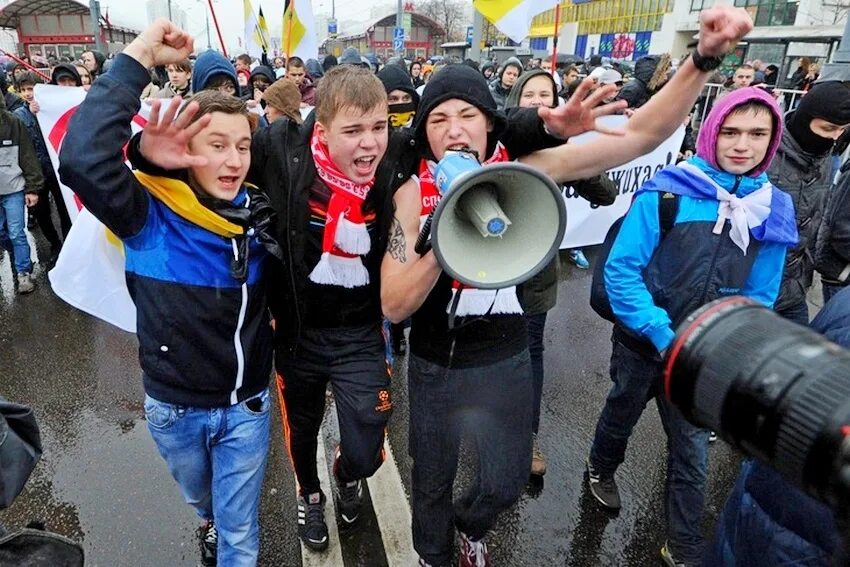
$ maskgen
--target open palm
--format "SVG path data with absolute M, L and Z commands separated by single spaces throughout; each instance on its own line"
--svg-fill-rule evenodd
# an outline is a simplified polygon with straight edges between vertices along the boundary
M 140 144 L 141 153 L 151 163 L 168 170 L 176 170 L 207 165 L 207 158 L 191 154 L 189 147 L 189 141 L 209 123 L 211 116 L 207 115 L 193 122 L 192 120 L 199 108 L 197 103 L 191 101 L 175 121 L 174 119 L 182 102 L 181 97 L 173 97 L 160 118 L 162 100 L 154 99 L 151 104 L 152 108 L 148 122 L 143 131 Z
M 611 85 L 596 88 L 596 82 L 592 79 L 588 78 L 583 80 L 575 92 L 566 103 L 555 108 L 542 107 L 538 109 L 539 116 L 543 119 L 548 131 L 564 139 L 594 130 L 602 133 L 620 135 L 622 131 L 609 128 L 595 121 L 599 117 L 616 113 L 625 109 L 628 104 L 624 101 L 619 101 L 607 104 L 601 104 L 605 99 L 615 95 L 617 90 L 615 86 Z

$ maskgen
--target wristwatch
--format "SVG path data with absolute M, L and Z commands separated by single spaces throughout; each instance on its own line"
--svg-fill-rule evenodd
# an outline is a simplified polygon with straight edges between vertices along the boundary
M 724 59 L 722 56 L 705 57 L 699 54 L 698 49 L 694 49 L 691 56 L 693 63 L 697 69 L 703 72 L 708 72 L 713 71 L 719 67 L 720 67 Z

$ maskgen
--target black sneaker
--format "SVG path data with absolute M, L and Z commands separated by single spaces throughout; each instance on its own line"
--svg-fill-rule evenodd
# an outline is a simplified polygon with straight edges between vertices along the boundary
M 363 491 L 362 480 L 358 480 L 349 483 L 339 484 L 338 504 L 340 517 L 345 526 L 352 526 L 358 520 L 363 496 Z
M 588 458 L 586 462 L 588 479 L 588 486 L 591 493 L 601 505 L 609 510 L 616 511 L 620 509 L 621 503 L 618 489 L 613 477 L 604 477 L 597 473 Z
M 214 521 L 209 520 L 203 525 L 198 528 L 198 533 L 202 565 L 206 567 L 215 567 L 217 564 L 217 543 L 218 537 Z
M 298 529 L 299 537 L 308 548 L 315 551 L 324 551 L 328 546 L 329 542 L 328 529 L 325 522 L 324 513 L 325 496 L 321 491 L 307 496 L 299 496 L 297 501 L 298 515 Z

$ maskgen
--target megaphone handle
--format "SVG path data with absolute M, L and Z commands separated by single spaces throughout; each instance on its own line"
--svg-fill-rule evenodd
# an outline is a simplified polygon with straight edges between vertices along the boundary
M 427 253 L 431 248 L 430 238 L 431 226 L 434 212 L 432 211 L 429 215 L 424 224 L 415 244 L 415 252 L 421 256 Z

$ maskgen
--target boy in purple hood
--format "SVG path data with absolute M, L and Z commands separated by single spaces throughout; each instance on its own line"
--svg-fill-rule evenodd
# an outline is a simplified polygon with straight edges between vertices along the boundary
M 770 184 L 765 173 L 779 145 L 782 125 L 781 113 L 774 99 L 759 88 L 745 88 L 732 92 L 716 104 L 701 128 L 696 156 L 676 166 L 665 168 L 638 190 L 604 266 L 605 287 L 615 319 L 610 373 L 613 385 L 600 416 L 587 465 L 589 490 L 606 509 L 620 509 L 620 497 L 613 475 L 624 459 L 628 439 L 648 401 L 655 398 L 668 441 L 665 513 L 667 524 L 667 541 L 661 551 L 662 560 L 669 566 L 701 564 L 703 543 L 701 525 L 707 469 L 708 431 L 695 428 L 664 398 L 662 388 L 662 360 L 678 324 L 694 310 L 721 296 L 745 295 L 772 307 L 779 291 L 786 249 L 798 240 L 791 197 Z

